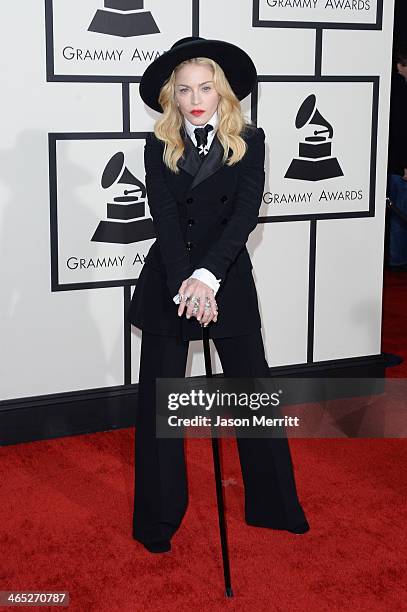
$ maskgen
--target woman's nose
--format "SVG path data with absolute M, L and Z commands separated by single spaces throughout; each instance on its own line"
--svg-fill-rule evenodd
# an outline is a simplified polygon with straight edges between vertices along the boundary
M 200 92 L 192 92 L 192 103 L 195 104 L 199 103 L 200 101 Z

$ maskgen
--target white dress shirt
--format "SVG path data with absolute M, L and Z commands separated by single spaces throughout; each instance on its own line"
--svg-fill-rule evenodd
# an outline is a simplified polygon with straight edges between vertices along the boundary
M 196 127 L 203 127 L 209 123 L 215 128 L 208 133 L 207 142 L 207 149 L 209 150 L 214 138 L 218 122 L 217 110 L 205 125 L 199 126 L 193 124 L 184 116 L 184 124 L 187 132 L 196 147 L 197 143 L 194 131 Z M 215 275 L 205 268 L 201 268 L 194 270 L 190 277 L 191 278 L 195 278 L 202 281 L 214 290 L 214 294 L 216 295 L 221 279 L 216 279 Z M 180 304 L 180 298 L 178 293 L 173 299 L 176 304 Z

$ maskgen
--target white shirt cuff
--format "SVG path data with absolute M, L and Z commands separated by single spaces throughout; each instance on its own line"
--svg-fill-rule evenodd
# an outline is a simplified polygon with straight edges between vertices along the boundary
M 218 291 L 221 279 L 216 279 L 213 273 L 211 273 L 208 269 L 204 268 L 200 268 L 195 270 L 191 275 L 190 278 L 195 278 L 205 283 L 214 290 L 214 296 Z M 172 299 L 176 304 L 180 303 L 179 293 Z

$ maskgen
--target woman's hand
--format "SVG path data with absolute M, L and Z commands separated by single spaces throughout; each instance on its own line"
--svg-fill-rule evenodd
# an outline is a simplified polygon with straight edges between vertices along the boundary
M 178 315 L 181 317 L 185 310 L 186 314 L 186 317 L 196 316 L 197 320 L 206 327 L 211 321 L 217 322 L 218 311 L 216 302 L 214 296 L 214 291 L 204 282 L 194 278 L 187 278 L 181 285 L 178 292 L 180 296 L 180 304 L 178 310 Z M 199 309 L 194 315 L 193 311 L 194 305 L 190 299 L 187 303 L 184 299 L 194 297 L 199 298 Z M 208 298 L 211 308 L 212 309 L 205 309 L 205 303 Z

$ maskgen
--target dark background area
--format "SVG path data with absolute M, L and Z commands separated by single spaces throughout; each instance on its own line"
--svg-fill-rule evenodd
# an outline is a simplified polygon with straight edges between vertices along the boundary
M 394 41 L 395 43 L 404 39 L 405 41 L 407 38 L 407 0 L 396 0 L 395 3 L 394 28 Z
M 407 127 L 405 121 L 407 105 L 407 82 L 397 73 L 395 57 L 393 59 L 390 104 L 388 161 L 387 171 L 388 175 L 387 192 L 388 199 L 387 204 L 385 231 L 385 265 L 392 270 L 392 259 L 390 255 L 390 240 L 394 244 L 398 254 L 406 252 L 403 244 L 407 239 L 407 212 L 406 208 L 407 202 L 400 198 L 391 186 L 393 179 L 391 175 L 398 175 L 403 176 L 406 165 L 406 159 Z M 393 54 L 398 45 L 407 45 L 407 0 L 395 0 L 393 43 Z M 401 270 L 404 266 L 397 266 Z

